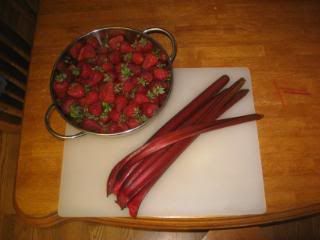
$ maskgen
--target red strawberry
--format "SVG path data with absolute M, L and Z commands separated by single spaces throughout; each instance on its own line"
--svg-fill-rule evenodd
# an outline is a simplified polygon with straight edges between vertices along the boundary
M 125 97 L 121 95 L 119 96 L 117 96 L 115 100 L 115 107 L 118 112 L 121 112 L 126 106 L 128 102 L 126 98 L 127 97 Z
M 119 49 L 121 44 L 124 40 L 124 36 L 123 35 L 120 35 L 113 37 L 109 40 L 108 44 L 109 43 L 110 48 L 115 49 L 113 50 L 117 50 Z
M 121 44 L 120 48 L 120 52 L 123 53 L 129 53 L 133 51 L 133 49 L 129 43 L 125 41 L 124 40 Z
M 127 126 L 128 124 L 129 128 L 135 128 L 140 125 L 139 121 L 135 118 L 129 118 L 127 121 Z
M 82 128 L 86 129 L 86 130 L 95 132 L 100 133 L 104 130 L 103 129 L 96 121 L 89 119 L 87 119 L 87 118 L 83 120 L 82 124 Z
M 102 66 L 103 70 L 107 72 L 108 72 L 112 71 L 113 67 L 114 66 L 110 63 L 104 63 Z
M 87 43 L 89 44 L 94 48 L 98 48 L 99 44 L 99 43 L 96 37 L 91 37 L 87 39 Z
M 99 121 L 104 124 L 110 121 L 110 119 L 108 115 L 103 114 L 99 116 L 101 117 L 100 118 Z
M 125 123 L 122 122 L 118 123 L 118 124 L 120 131 L 125 131 L 129 129 L 128 125 Z
M 149 118 L 153 116 L 154 114 L 158 109 L 159 108 L 158 105 L 151 103 L 146 103 L 142 105 L 142 110 L 143 114 L 145 114 L 148 118 L 149 116 Z
M 67 92 L 69 96 L 76 98 L 80 98 L 84 96 L 85 92 L 84 88 L 80 83 L 74 82 L 75 83 L 71 83 L 68 88 Z
M 121 129 L 117 123 L 113 123 L 109 125 L 108 130 L 109 133 L 114 133 L 122 131 L 121 130 Z
M 140 104 L 146 103 L 149 102 L 149 98 L 143 93 L 136 93 L 134 100 L 135 103 Z
M 160 61 L 164 63 L 165 63 L 169 60 L 168 59 L 167 55 L 163 52 L 161 52 L 159 56 L 159 61 Z
M 153 73 L 155 78 L 159 80 L 166 80 L 169 75 L 169 72 L 165 69 L 157 68 L 155 69 L 154 69 Z
M 99 116 L 101 114 L 103 109 L 102 108 L 101 102 L 96 102 L 92 104 L 88 107 L 89 114 L 90 113 L 95 116 Z
M 146 95 L 148 91 L 147 88 L 142 85 L 138 85 L 136 89 L 136 93 L 140 93 L 141 94 Z
M 89 44 L 86 44 L 86 45 L 82 47 L 78 56 L 78 61 L 80 61 L 91 58 L 94 58 L 96 55 L 95 49 Z
M 125 94 L 128 94 L 134 87 L 134 83 L 132 81 L 128 80 L 129 81 L 125 81 L 123 85 L 123 89 L 122 89 Z
M 114 68 L 115 72 L 117 73 L 121 73 L 122 64 L 118 63 L 120 64 L 116 64 Z
M 132 64 L 128 64 L 128 67 L 133 74 L 133 76 L 136 76 L 140 74 L 142 70 L 140 66 L 138 65 Z
M 93 71 L 88 81 L 87 80 L 87 84 L 90 86 L 93 86 L 97 84 L 103 80 L 104 76 L 101 72 L 94 71 L 94 73 Z
M 128 106 L 124 108 L 124 112 L 126 116 L 130 118 L 134 118 L 139 114 L 140 110 L 137 104 L 133 103 L 132 103 L 128 105 L 126 105 Z
M 79 63 L 79 66 L 81 70 L 80 77 L 85 78 L 89 78 L 91 75 L 93 71 L 94 70 L 92 70 L 90 65 L 85 63 L 81 63 L 80 65 Z
M 108 52 L 108 48 L 103 46 L 101 46 L 97 49 L 97 53 L 100 54 L 107 54 Z
M 154 55 L 150 53 L 146 55 L 144 61 L 142 65 L 143 68 L 146 69 L 150 68 L 157 64 L 158 60 L 158 58 Z
M 138 42 L 137 47 L 136 45 L 136 50 L 138 51 L 147 52 L 151 51 L 153 47 L 152 43 L 147 39 L 145 38 L 141 38 Z
M 121 61 L 121 54 L 117 51 L 112 52 L 109 56 L 109 59 L 112 64 L 119 64 Z
M 153 75 L 149 72 L 146 71 L 142 72 L 141 77 L 142 78 L 146 81 L 146 84 L 150 83 L 153 79 Z
M 104 54 L 99 54 L 97 57 L 97 59 L 96 64 L 100 66 L 101 65 L 102 65 L 107 62 L 108 62 L 108 54 L 106 53 L 102 53 Z
M 111 82 L 107 82 L 101 86 L 100 91 L 99 97 L 101 101 L 107 102 L 109 103 L 113 103 L 115 99 L 114 89 L 113 88 L 113 83 Z
M 143 63 L 144 59 L 144 58 L 143 54 L 139 52 L 135 52 L 134 54 L 133 52 L 132 60 L 135 64 L 140 65 Z
M 115 122 L 118 122 L 120 119 L 120 114 L 117 110 L 113 109 L 109 114 L 110 119 Z
M 87 106 L 96 102 L 99 100 L 99 95 L 97 91 L 91 91 L 87 93 L 86 96 L 80 99 L 79 102 L 81 106 Z
M 63 102 L 62 107 L 62 109 L 64 113 L 68 114 L 70 111 L 72 105 L 76 104 L 76 100 L 72 98 L 68 98 Z
M 63 98 L 66 94 L 69 84 L 67 81 L 61 81 L 63 82 L 55 81 L 54 82 L 53 88 L 55 93 L 58 98 Z
M 70 55 L 75 59 L 77 59 L 81 48 L 82 47 L 82 43 L 78 42 L 74 44 L 69 51 Z
M 63 61 L 59 61 L 56 65 L 55 68 L 61 72 L 64 72 L 66 69 L 66 65 Z

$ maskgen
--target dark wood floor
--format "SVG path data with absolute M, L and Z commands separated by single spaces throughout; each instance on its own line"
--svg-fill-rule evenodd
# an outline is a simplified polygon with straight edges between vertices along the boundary
M 26 240 L 33 239 L 40 240 L 83 240 L 88 239 L 92 240 L 109 239 L 116 240 L 153 239 L 158 240 L 162 239 L 171 240 L 185 239 L 190 240 L 199 240 L 205 238 L 208 232 L 180 232 L 148 231 L 106 226 L 99 224 L 76 222 L 68 223 L 45 229 L 41 229 L 24 224 L 20 219 L 16 217 L 14 208 L 12 203 L 15 173 L 18 154 L 20 135 L 15 133 L 0 133 L 0 214 L 0 239 L 3 240 L 21 239 Z M 213 239 L 220 239 L 218 240 L 230 239 L 234 240 L 239 239 L 264 239 L 283 240 L 288 239 L 292 240 L 309 239 L 320 239 L 320 216 L 314 216 L 306 218 L 274 225 L 264 226 L 258 229 L 259 234 L 257 236 L 255 230 L 253 235 L 247 235 L 246 229 L 223 231 L 211 231 L 207 237 L 208 240 Z M 257 237 L 260 233 L 265 237 Z

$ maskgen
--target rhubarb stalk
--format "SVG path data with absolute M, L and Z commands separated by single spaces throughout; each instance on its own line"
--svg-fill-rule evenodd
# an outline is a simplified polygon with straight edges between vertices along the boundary
M 178 127 L 187 119 L 191 116 L 200 108 L 207 103 L 212 96 L 216 94 L 229 82 L 229 78 L 227 75 L 223 75 L 217 80 L 212 84 L 204 91 L 188 104 L 181 110 L 162 127 L 152 136 L 150 140 L 155 137 L 160 136 L 163 134 L 176 129 Z M 113 188 L 115 183 L 117 179 L 117 176 L 122 167 L 126 165 L 129 160 L 125 157 L 124 159 L 117 163 L 115 167 L 112 170 L 107 181 L 107 195 L 113 192 Z

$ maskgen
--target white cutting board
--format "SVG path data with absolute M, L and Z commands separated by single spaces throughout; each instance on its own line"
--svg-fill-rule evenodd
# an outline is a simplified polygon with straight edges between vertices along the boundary
M 256 123 L 251 122 L 203 134 L 183 153 L 154 186 L 141 205 L 139 216 L 184 217 L 200 217 L 234 215 L 253 214 L 264 213 L 266 209 L 263 180 Z M 121 211 L 115 201 L 114 196 L 106 198 L 105 188 L 107 178 L 113 166 L 121 159 L 143 143 L 161 126 L 185 105 L 223 74 L 228 74 L 233 82 L 243 76 L 247 80 L 245 88 L 251 88 L 250 71 L 246 68 L 179 68 L 174 70 L 174 84 L 171 96 L 165 107 L 151 123 L 137 132 L 127 136 L 116 137 L 86 136 L 78 139 L 65 141 L 58 213 L 61 217 L 91 217 L 128 216 L 127 209 Z M 246 114 L 255 112 L 252 93 L 251 92 L 222 117 L 228 117 Z M 77 132 L 68 125 L 66 133 L 72 133 Z

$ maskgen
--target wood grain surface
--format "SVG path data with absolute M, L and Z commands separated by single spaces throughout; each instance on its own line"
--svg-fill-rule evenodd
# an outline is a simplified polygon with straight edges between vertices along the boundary
M 166 220 L 157 218 L 143 219 L 118 218 L 104 219 L 84 219 L 116 225 L 164 229 L 203 229 L 250 225 L 278 221 L 320 212 L 320 150 L 318 146 L 320 131 L 320 80 L 320 27 L 320 1 L 253 1 L 237 0 L 219 1 L 112 1 L 81 1 L 65 0 L 55 1 L 43 0 L 40 7 L 28 82 L 15 194 L 16 207 L 23 218 L 37 225 L 48 226 L 64 220 L 56 216 L 63 147 L 63 142 L 58 141 L 48 134 L 43 123 L 43 116 L 51 101 L 49 93 L 49 78 L 54 61 L 67 44 L 76 37 L 97 28 L 105 26 L 127 26 L 142 30 L 154 26 L 165 28 L 174 34 L 178 43 L 178 54 L 173 67 L 203 67 L 243 66 L 251 69 L 256 110 L 266 116 L 258 124 L 267 206 L 267 214 L 259 216 L 245 216 L 225 218 L 181 219 Z M 63 132 L 65 123 L 56 115 L 53 120 L 57 129 Z M 162 43 L 168 47 L 167 42 Z

